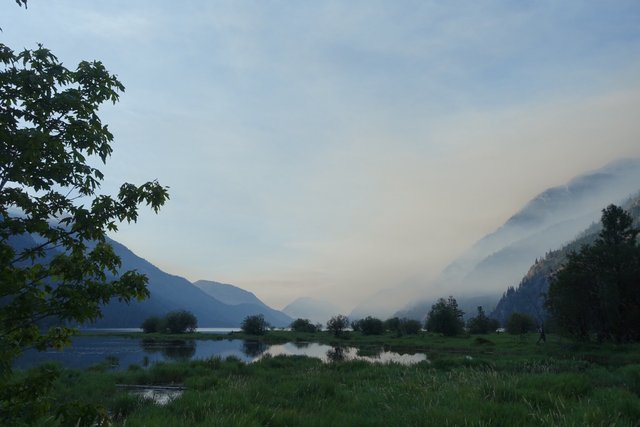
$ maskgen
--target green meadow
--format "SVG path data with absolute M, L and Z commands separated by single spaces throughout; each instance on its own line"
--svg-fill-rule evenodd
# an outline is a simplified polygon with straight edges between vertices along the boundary
M 302 334 L 278 331 L 268 333 L 259 339 L 269 342 L 305 340 L 362 347 L 383 345 L 389 348 L 402 348 L 425 352 L 430 360 L 409 366 L 351 361 L 324 363 L 317 359 L 297 356 L 270 356 L 249 365 L 233 358 L 154 364 L 148 367 L 132 365 L 123 371 L 111 371 L 107 362 L 82 371 L 63 369 L 53 389 L 51 405 L 72 407 L 64 417 L 39 419 L 36 424 L 47 426 L 75 425 L 81 416 L 80 425 L 95 423 L 95 414 L 85 409 L 94 406 L 103 408 L 98 412 L 116 426 L 409 426 L 466 426 L 544 426 L 640 426 L 640 345 L 579 344 L 551 335 L 545 344 L 536 344 L 537 336 L 490 335 L 447 338 L 425 333 L 415 336 L 365 336 L 352 332 L 337 338 L 326 333 Z M 187 388 L 182 395 L 163 406 L 124 391 L 115 384 L 178 385 Z M 61 369 L 46 364 L 42 369 Z M 231 337 L 240 338 L 235 332 Z

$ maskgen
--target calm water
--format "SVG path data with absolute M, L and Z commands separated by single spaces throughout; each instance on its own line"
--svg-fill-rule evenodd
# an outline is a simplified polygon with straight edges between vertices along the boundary
M 142 328 L 82 328 L 80 332 L 142 332 Z M 241 331 L 241 328 L 196 328 L 196 332 L 205 333 L 223 334 L 227 334 L 231 332 L 237 332 Z
M 318 358 L 326 362 L 344 360 L 363 360 L 382 363 L 395 362 L 406 364 L 411 364 L 427 360 L 425 353 L 401 353 L 383 350 L 382 347 L 359 349 L 352 347 L 336 347 L 315 343 L 292 343 L 273 345 L 241 340 L 190 340 L 150 341 L 120 337 L 79 336 L 72 339 L 72 346 L 62 351 L 51 350 L 43 352 L 29 350 L 16 360 L 15 366 L 19 368 L 27 368 L 51 361 L 59 362 L 65 367 L 82 369 L 103 362 L 108 359 L 114 363 L 114 369 L 127 369 L 130 364 L 145 365 L 161 361 L 194 360 L 215 357 L 225 358 L 233 356 L 247 363 L 254 362 L 268 355 L 301 355 Z

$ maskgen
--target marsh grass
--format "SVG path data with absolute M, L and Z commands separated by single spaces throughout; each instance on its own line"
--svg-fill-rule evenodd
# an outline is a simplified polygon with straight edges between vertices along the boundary
M 96 370 L 79 371 L 65 370 L 54 388 L 57 403 L 77 401 L 104 405 L 116 426 L 332 426 L 447 425 L 500 426 L 511 425 L 534 426 L 556 425 L 564 426 L 603 425 L 638 426 L 640 418 L 640 346 L 613 346 L 574 345 L 558 338 L 550 338 L 548 344 L 535 346 L 535 336 L 525 338 L 493 335 L 481 338 L 494 344 L 478 344 L 475 337 L 451 339 L 424 335 L 412 338 L 410 345 L 424 349 L 431 361 L 408 366 L 397 364 L 373 364 L 362 361 L 349 361 L 326 364 L 317 359 L 300 356 L 265 357 L 256 363 L 246 364 L 236 358 L 153 364 L 146 369 L 136 366 L 124 371 Z M 115 385 L 121 384 L 185 385 L 187 389 L 182 396 L 163 406 L 118 392 Z M 350 341 L 359 341 L 353 333 Z M 60 425 L 49 421 L 45 425 Z

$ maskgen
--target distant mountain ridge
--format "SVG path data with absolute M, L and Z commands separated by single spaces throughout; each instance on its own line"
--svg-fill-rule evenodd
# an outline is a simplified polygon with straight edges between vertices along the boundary
M 199 327 L 239 327 L 243 319 L 248 315 L 263 314 L 270 324 L 280 327 L 288 326 L 291 320 L 288 316 L 267 306 L 253 294 L 231 285 L 224 285 L 229 299 L 231 295 L 230 289 L 234 288 L 237 295 L 251 295 L 242 300 L 240 304 L 228 304 L 210 295 L 184 278 L 164 272 L 154 265 L 135 254 L 125 246 L 107 237 L 107 242 L 113 247 L 114 251 L 121 259 L 120 272 L 135 270 L 146 275 L 148 279 L 147 287 L 151 296 L 145 300 L 128 304 L 114 300 L 102 307 L 102 317 L 87 327 L 139 327 L 144 319 L 152 315 L 161 316 L 170 311 L 183 309 L 191 311 L 197 318 Z M 12 236 L 11 243 L 14 248 L 23 248 L 32 247 L 37 244 L 33 237 L 29 235 Z M 54 256 L 56 251 L 50 251 L 45 254 L 46 258 Z
M 268 306 L 259 299 L 253 293 L 229 284 L 223 284 L 215 281 L 199 280 L 193 284 L 210 296 L 241 311 L 251 310 L 256 314 L 262 314 L 269 323 L 275 326 L 288 326 L 294 320 L 283 312 L 274 309 Z
M 212 296 L 184 278 L 166 273 L 147 261 L 135 254 L 123 245 L 109 238 L 109 240 L 116 253 L 122 260 L 122 271 L 134 269 L 147 275 L 149 280 L 148 286 L 151 296 L 146 300 L 125 305 L 117 302 L 112 302 L 103 308 L 103 318 L 94 323 L 94 327 L 138 327 L 145 318 L 151 315 L 162 315 L 171 310 L 185 309 L 193 312 L 197 316 L 199 327 L 239 327 L 246 316 L 257 314 L 263 314 L 268 322 L 274 326 L 283 327 L 290 323 L 288 316 L 270 308 L 252 294 L 234 287 L 240 293 L 245 292 L 252 295 L 254 299 L 248 299 L 239 305 L 227 304 Z

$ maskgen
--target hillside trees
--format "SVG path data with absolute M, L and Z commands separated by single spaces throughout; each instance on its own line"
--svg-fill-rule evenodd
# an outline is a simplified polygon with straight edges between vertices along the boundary
M 585 245 L 577 252 L 571 253 L 563 267 L 557 273 L 550 284 L 546 304 L 553 319 L 564 331 L 581 340 L 587 340 L 594 335 L 600 340 L 614 340 L 619 342 L 640 341 L 640 246 L 638 242 L 638 229 L 633 227 L 633 218 L 621 208 L 613 204 L 603 210 L 601 219 L 602 229 L 593 245 Z
M 33 390 L 25 396 L 34 414 L 38 412 L 36 391 L 45 389 L 44 382 L 51 383 L 53 376 L 34 380 L 40 387 L 29 388 L 27 382 L 16 384 L 11 374 L 12 361 L 27 348 L 63 347 L 75 330 L 68 326 L 93 320 L 101 316 L 101 306 L 114 299 L 126 302 L 147 298 L 146 277 L 134 271 L 120 271 L 120 260 L 106 240 L 106 231 L 117 231 L 119 223 L 137 221 L 139 204 L 148 204 L 156 213 L 168 198 L 167 189 L 154 181 L 138 185 L 124 183 L 116 196 L 99 193 L 104 174 L 94 165 L 106 162 L 112 152 L 113 136 L 98 114 L 99 106 L 106 102 L 117 102 L 125 87 L 99 62 L 81 62 L 75 70 L 68 69 L 45 47 L 17 52 L 0 43 L 0 390 Z M 2 392 L 0 396 L 0 411 L 8 418 L 24 413 L 23 401 L 16 401 L 16 395 Z M 43 398 L 43 409 L 48 404 Z
M 451 295 L 447 300 L 440 298 L 432 307 L 427 317 L 425 327 L 428 331 L 441 333 L 446 336 L 454 336 L 462 333 L 464 326 L 463 316 L 464 314 L 458 307 L 457 301 Z

